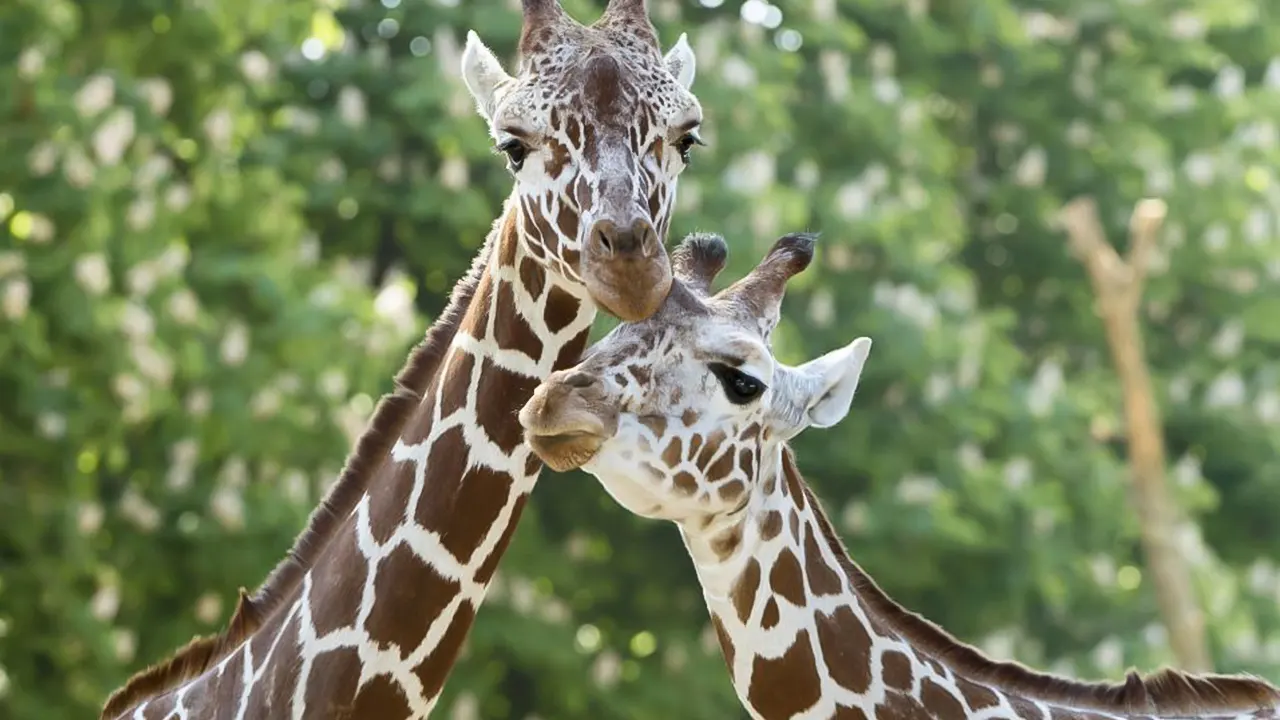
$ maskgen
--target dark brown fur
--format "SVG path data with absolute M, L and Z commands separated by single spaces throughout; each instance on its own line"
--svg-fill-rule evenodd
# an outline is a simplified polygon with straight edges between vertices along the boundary
M 869 613 L 902 637 L 909 645 L 947 665 L 958 675 L 1011 694 L 1077 709 L 1132 714 L 1168 716 L 1247 712 L 1280 704 L 1280 689 L 1262 679 L 1246 675 L 1193 675 L 1169 668 L 1144 676 L 1132 670 L 1122 683 L 1083 682 L 1031 670 L 1019 663 L 995 661 L 971 646 L 959 642 L 940 627 L 896 603 L 851 558 L 810 488 L 801 483 L 824 537 Z M 791 449 L 784 449 L 784 473 L 801 478 Z
M 300 533 L 285 559 L 275 567 L 252 597 L 241 588 L 239 601 L 226 630 L 218 635 L 194 639 L 168 659 L 136 673 L 106 701 L 100 719 L 108 720 L 148 699 L 197 677 L 237 648 L 273 615 L 295 593 L 307 571 L 312 568 L 338 527 L 351 513 L 420 402 L 455 337 L 476 292 L 480 276 L 489 261 L 499 234 L 492 233 L 465 277 L 455 285 L 447 307 L 426 334 L 395 378 L 396 388 L 381 399 L 364 434 L 359 439 L 336 483 L 310 516 L 307 527 Z M 513 214 L 503 220 L 504 225 L 513 223 Z

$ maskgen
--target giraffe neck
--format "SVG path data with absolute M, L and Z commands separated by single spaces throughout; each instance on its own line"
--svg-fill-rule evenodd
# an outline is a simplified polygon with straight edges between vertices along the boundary
M 740 701 L 756 720 L 906 718 L 984 718 L 1013 720 L 1086 718 L 1183 717 L 1273 717 L 1280 694 L 1265 683 L 1242 677 L 1182 675 L 1171 670 L 1145 680 L 1133 672 L 1123 685 L 1087 684 L 1038 673 L 1012 663 L 995 662 L 959 642 L 928 621 L 896 604 L 849 558 L 817 500 L 801 478 L 790 450 L 781 446 L 762 466 L 755 493 L 739 513 L 710 522 L 697 520 L 681 524 L 681 533 L 694 562 L 715 630 Z
M 517 413 L 544 377 L 579 360 L 596 310 L 580 285 L 567 283 L 528 256 L 518 204 L 512 199 L 485 243 L 476 290 L 437 371 L 384 462 L 373 462 L 365 492 L 329 538 L 292 596 L 239 647 L 199 677 L 122 717 L 167 718 L 178 708 L 184 718 L 221 717 L 229 706 L 238 710 L 228 717 L 309 717 L 342 708 L 342 717 L 421 718 L 430 713 L 456 660 L 543 464 L 523 445 Z

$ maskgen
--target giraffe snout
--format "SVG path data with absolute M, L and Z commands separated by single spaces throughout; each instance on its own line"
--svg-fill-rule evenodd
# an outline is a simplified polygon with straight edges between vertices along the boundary
M 637 322 L 648 318 L 658 311 L 669 292 L 673 280 L 669 257 L 653 224 L 646 218 L 633 217 L 623 221 L 602 218 L 592 223 L 581 258 L 581 275 L 593 300 L 606 312 L 626 322 Z
M 536 390 L 534 395 L 519 413 L 519 420 L 524 430 L 525 440 L 533 451 L 551 468 L 562 471 L 579 467 L 593 457 L 604 442 L 617 431 L 617 411 L 605 396 L 603 384 L 597 376 L 587 372 L 572 370 L 555 373 Z

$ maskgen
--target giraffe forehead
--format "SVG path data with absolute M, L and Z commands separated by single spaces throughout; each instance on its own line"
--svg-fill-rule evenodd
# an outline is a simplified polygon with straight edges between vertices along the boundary
M 685 120 L 699 112 L 696 99 L 679 85 L 666 69 L 657 53 L 644 52 L 629 45 L 620 45 L 589 30 L 586 34 L 530 60 L 524 90 L 525 102 L 519 103 L 519 112 L 528 113 L 539 110 L 547 114 L 548 130 L 562 131 L 571 119 L 603 126 L 612 126 L 624 131 L 640 125 L 649 127 L 651 133 L 667 122 Z

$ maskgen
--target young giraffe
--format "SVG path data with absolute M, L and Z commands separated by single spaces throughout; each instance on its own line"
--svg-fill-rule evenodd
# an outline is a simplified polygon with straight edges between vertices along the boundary
M 555 0 L 524 0 L 521 72 L 512 78 L 472 32 L 462 62 L 465 81 L 515 179 L 515 188 L 468 276 L 455 287 L 448 307 L 397 377 L 398 390 L 381 402 L 341 476 L 287 556 L 252 597 L 244 593 L 224 634 L 194 641 L 166 662 L 141 672 L 106 702 L 102 718 L 422 718 L 432 710 L 542 466 L 522 443 L 516 413 L 543 377 L 578 360 L 598 306 L 622 319 L 641 319 L 655 312 L 671 286 L 670 264 L 662 243 L 673 205 L 676 181 L 698 139 L 701 108 L 691 93 L 695 59 L 683 35 L 664 59 L 642 0 L 612 0 L 598 22 L 586 28 L 567 17 Z
M 694 563 L 737 694 L 751 716 L 760 720 L 835 718 L 1035 719 L 1226 716 L 1276 719 L 1280 692 L 1269 683 L 1243 676 L 1194 676 L 1168 670 L 1144 678 L 1133 672 L 1120 684 L 1078 682 L 992 660 L 891 600 L 850 558 L 815 497 L 801 477 L 786 442 L 808 426 L 830 427 L 847 415 L 871 342 L 867 337 L 794 369 L 775 362 L 769 349 L 787 279 L 810 264 L 814 247 L 811 236 L 783 237 L 749 276 L 714 296 L 708 290 L 725 260 L 725 243 L 717 236 L 691 236 L 672 255 L 677 280 L 663 308 L 648 321 L 620 326 L 591 349 L 579 366 L 552 374 L 520 413 L 528 444 L 556 471 L 579 467 L 596 476 L 614 498 L 633 513 L 676 522 Z

